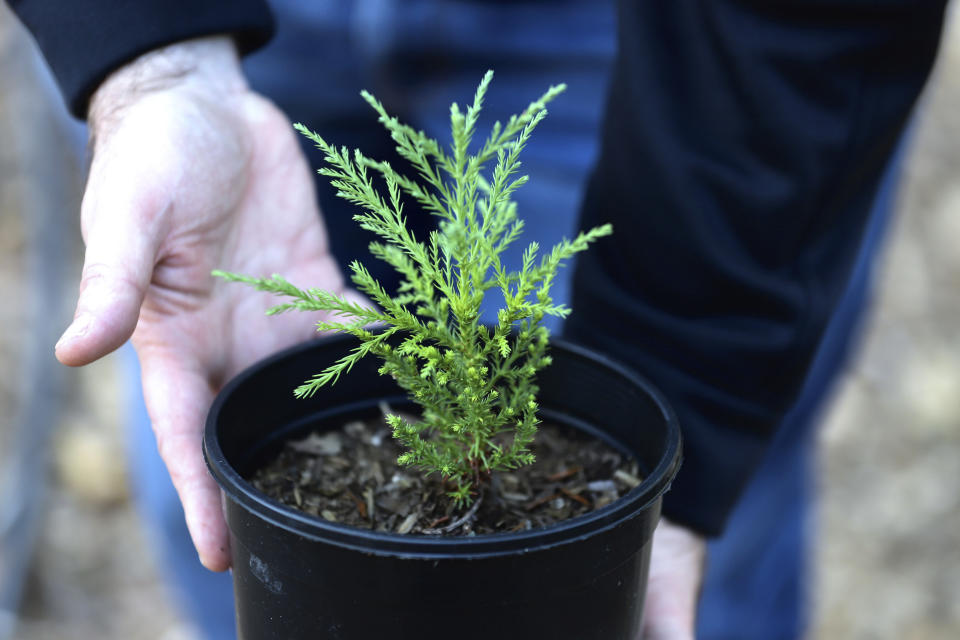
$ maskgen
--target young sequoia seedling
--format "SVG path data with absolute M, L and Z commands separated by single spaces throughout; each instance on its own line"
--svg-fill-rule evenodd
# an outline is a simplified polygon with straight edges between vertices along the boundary
M 362 93 L 396 143 L 398 154 L 415 168 L 417 180 L 397 171 L 387 163 L 332 145 L 299 123 L 294 126 L 323 150 L 326 166 L 318 172 L 330 179 L 339 196 L 358 206 L 357 223 L 380 238 L 369 245 L 371 254 L 392 266 L 402 276 L 397 295 L 390 295 L 359 261 L 351 263 L 352 281 L 377 307 L 365 306 L 322 290 L 298 288 L 277 274 L 265 279 L 217 271 L 215 275 L 287 298 L 267 312 L 272 315 L 290 310 L 331 311 L 344 320 L 319 322 L 318 330 L 350 333 L 360 341 L 350 353 L 297 388 L 294 395 L 305 398 L 335 381 L 365 355 L 382 358 L 381 375 L 391 375 L 421 409 L 419 420 L 411 422 L 398 415 L 386 416 L 394 436 L 406 449 L 397 462 L 442 475 L 452 489 L 448 495 L 460 504 L 469 504 L 491 472 L 515 468 L 534 461 L 529 448 L 538 427 L 536 372 L 550 364 L 547 329 L 541 323 L 546 315 L 565 317 L 570 309 L 553 303 L 551 287 L 562 262 L 613 230 L 609 224 L 579 234 L 574 240 L 564 240 L 543 256 L 536 241 L 524 250 L 520 270 L 510 271 L 500 262 L 503 251 L 520 237 L 523 225 L 511 196 L 528 178 L 518 175 L 520 153 L 547 112 L 545 105 L 566 88 L 556 85 L 505 124 L 497 123 L 473 155 L 470 151 L 481 106 L 493 73 L 486 73 L 465 113 L 451 105 L 452 144 L 449 150 L 391 116 L 371 94 Z M 402 205 L 407 197 L 438 218 L 437 228 L 424 240 L 415 238 L 407 227 Z M 505 301 L 492 328 L 479 324 L 486 293 L 497 288 Z M 486 178 L 483 170 L 494 157 L 497 163 Z M 385 193 L 374 185 L 375 175 L 382 177 Z

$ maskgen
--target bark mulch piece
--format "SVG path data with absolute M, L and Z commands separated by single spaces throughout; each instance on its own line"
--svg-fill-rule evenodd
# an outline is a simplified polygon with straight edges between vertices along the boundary
M 395 461 L 401 452 L 382 419 L 349 422 L 337 431 L 311 434 L 300 440 L 288 442 L 276 457 L 254 473 L 251 481 L 257 489 L 286 505 L 335 522 L 368 529 L 400 533 L 466 535 L 519 531 L 546 526 L 606 506 L 641 482 L 636 462 L 600 441 L 569 429 L 542 424 L 532 448 L 537 462 L 519 469 L 495 474 L 471 507 L 455 510 L 452 501 L 446 498 L 447 489 L 437 473 L 424 478 L 417 470 L 398 466 Z

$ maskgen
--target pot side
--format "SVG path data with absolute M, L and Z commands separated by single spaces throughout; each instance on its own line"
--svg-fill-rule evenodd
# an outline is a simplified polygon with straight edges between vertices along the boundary
M 295 400 L 292 389 L 353 348 L 354 340 L 336 336 L 297 346 L 257 363 L 229 383 L 217 397 L 208 416 L 203 449 L 210 471 L 223 490 L 230 536 L 239 638 L 243 640 L 280 639 L 374 640 L 415 638 L 508 639 L 632 640 L 639 634 L 652 540 L 663 496 L 681 463 L 680 431 L 672 411 L 656 390 L 639 376 L 595 353 L 559 339 L 551 340 L 552 365 L 539 374 L 541 417 L 591 434 L 637 458 L 644 481 L 624 497 L 598 510 L 548 527 L 523 532 L 459 537 L 443 537 L 375 532 L 332 523 L 289 508 L 257 491 L 245 478 L 290 439 L 337 428 L 348 421 L 378 414 L 380 401 L 399 407 L 408 401 L 391 378 L 377 374 L 378 360 L 366 357 L 338 382 L 309 399 Z

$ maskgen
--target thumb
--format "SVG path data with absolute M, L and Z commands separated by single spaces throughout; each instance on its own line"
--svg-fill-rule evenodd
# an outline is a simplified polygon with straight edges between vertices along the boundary
M 137 221 L 143 219 L 122 202 L 105 202 L 99 213 L 109 213 L 108 217 L 100 214 L 98 222 L 92 225 L 86 235 L 87 244 L 76 309 L 73 320 L 56 345 L 55 352 L 59 361 L 68 366 L 81 366 L 94 361 L 118 348 L 131 336 L 137 324 L 140 308 L 151 279 L 160 238 Z M 161 216 L 149 216 L 155 219 Z

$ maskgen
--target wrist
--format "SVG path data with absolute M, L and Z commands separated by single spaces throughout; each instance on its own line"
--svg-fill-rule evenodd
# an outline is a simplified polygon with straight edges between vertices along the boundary
M 180 42 L 150 51 L 142 55 L 110 74 L 91 96 L 88 119 L 94 133 L 100 124 L 144 96 L 175 88 L 196 86 L 225 96 L 242 92 L 248 88 L 240 63 L 238 51 L 232 38 L 226 35 L 217 35 Z

